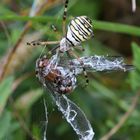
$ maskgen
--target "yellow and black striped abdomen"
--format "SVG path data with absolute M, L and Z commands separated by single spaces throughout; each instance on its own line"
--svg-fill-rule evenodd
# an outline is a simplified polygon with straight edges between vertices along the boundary
M 92 21 L 86 16 L 80 16 L 78 17 L 77 17 L 72 20 L 71 21 L 68 27 L 67 35 L 66 37 L 70 43 L 74 46 L 81 44 L 81 42 L 85 41 L 92 37 L 93 35 L 92 25 Z

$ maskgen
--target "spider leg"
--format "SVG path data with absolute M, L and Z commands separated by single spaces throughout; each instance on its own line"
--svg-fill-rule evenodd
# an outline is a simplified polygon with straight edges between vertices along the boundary
M 81 46 L 74 46 L 74 48 L 83 52 L 86 50 Z
M 79 59 L 79 55 L 78 57 L 72 50 L 69 50 L 68 53 L 69 55 L 74 57 L 78 60 L 81 65 L 83 69 L 83 73 L 86 80 L 86 82 L 85 86 L 88 86 L 89 82 L 88 76 L 85 68 L 83 62 Z
M 63 33 L 64 37 L 66 34 L 66 23 L 67 13 L 67 9 L 69 0 L 65 0 L 64 10 L 63 17 L 62 25 Z
M 62 38 L 62 36 L 57 27 L 53 24 L 52 23 L 51 28 L 55 34 L 56 36 L 56 38 Z
M 50 45 L 59 44 L 61 42 L 59 41 L 34 41 L 30 42 L 27 42 L 27 45 L 33 46 L 37 46 L 42 45 L 40 46 L 46 45 Z
M 55 25 L 53 24 L 52 23 L 51 28 L 54 32 L 57 32 L 57 29 Z

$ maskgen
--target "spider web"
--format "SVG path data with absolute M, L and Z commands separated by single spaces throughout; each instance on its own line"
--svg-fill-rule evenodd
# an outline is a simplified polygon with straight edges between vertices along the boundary
M 75 131 L 79 138 L 79 140 L 92 140 L 94 135 L 94 133 L 90 123 L 86 117 L 83 111 L 73 102 L 64 95 L 62 95 L 56 91 L 55 87 L 51 82 L 46 80 L 42 75 L 42 71 L 39 71 L 38 75 L 36 76 L 40 79 L 39 80 L 46 89 L 48 89 L 54 101 L 57 106 L 59 111 L 61 111 L 64 117 L 67 121 L 72 127 L 74 131 Z M 55 55 L 50 59 L 51 63 L 56 64 L 58 61 L 57 55 Z M 51 70 L 49 68 L 48 71 L 46 69 L 47 73 Z M 56 67 L 58 66 L 56 65 L 55 65 Z
M 49 62 L 50 65 L 47 65 L 45 71 L 44 69 L 43 73 L 47 74 L 51 71 L 51 64 L 55 65 L 55 67 L 62 67 L 64 71 L 74 72 L 75 76 L 76 76 L 82 73 L 83 71 L 83 69 L 80 62 L 81 61 L 82 61 L 84 66 L 86 70 L 91 72 L 102 71 L 125 71 L 134 69 L 135 68 L 131 65 L 128 65 L 124 63 L 124 59 L 122 57 L 114 56 L 100 56 L 94 55 L 96 56 L 82 57 L 81 56 L 80 61 L 79 60 L 75 59 L 69 59 L 62 62 L 59 57 L 58 54 L 55 54 L 49 59 L 50 63 Z M 55 85 L 51 82 L 47 80 L 43 77 L 42 72 L 40 69 L 39 72 L 37 76 L 39 79 L 39 80 L 46 89 L 48 89 L 54 101 L 57 106 L 59 111 L 63 114 L 64 117 L 67 121 L 72 127 L 74 131 L 75 131 L 79 138 L 79 140 L 92 140 L 94 136 L 94 132 L 91 125 L 89 121 L 82 110 L 73 102 L 66 96 L 57 92 Z M 36 64 L 36 69 L 38 69 L 38 67 Z
M 102 72 L 106 71 L 104 72 L 119 71 L 125 71 L 123 72 L 135 69 L 133 65 L 128 65 L 124 63 L 124 58 L 120 56 L 105 56 L 93 55 L 95 56 L 82 57 L 78 59 L 80 60 L 75 59 L 69 59 L 61 61 L 58 65 L 62 66 L 63 67 L 70 67 L 68 68 L 74 71 L 75 71 L 75 75 L 78 75 L 82 73 L 83 71 L 83 67 L 84 65 L 85 70 L 89 72 Z M 84 64 L 82 65 L 81 65 L 80 61 Z

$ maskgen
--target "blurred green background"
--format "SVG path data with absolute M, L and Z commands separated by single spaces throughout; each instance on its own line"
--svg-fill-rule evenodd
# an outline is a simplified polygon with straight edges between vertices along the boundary
M 25 1 L 17 0 L 1 0 L 0 9 L 0 140 L 30 140 L 32 139 L 39 140 L 43 138 L 43 132 L 45 124 L 45 110 L 43 100 L 45 98 L 48 109 L 48 115 L 47 140 L 74 140 L 78 139 L 75 133 L 57 109 L 50 96 L 48 91 L 44 90 L 35 75 L 35 66 L 36 60 L 40 55 L 42 51 L 42 47 L 35 47 L 35 48 L 27 46 L 26 43 L 35 40 L 60 40 L 62 36 L 62 18 L 64 2 L 61 0 L 42 0 L 34 7 L 32 7 L 33 1 L 23 0 Z M 69 0 L 67 24 L 73 16 L 88 15 L 93 21 L 94 38 L 82 44 L 85 48 L 85 52 L 80 53 L 79 56 L 100 55 L 108 55 L 123 56 L 126 63 L 135 65 L 136 69 L 132 72 L 115 72 L 89 73 L 89 86 L 83 89 L 82 84 L 78 86 L 74 92 L 67 96 L 74 102 L 84 111 L 91 123 L 95 134 L 95 139 L 100 139 L 107 134 L 120 123 L 121 123 L 116 132 L 116 133 L 105 139 L 116 140 L 140 140 L 140 106 L 139 101 L 140 73 L 140 50 L 139 46 L 140 42 L 140 0 L 137 0 L 137 7 L 136 12 L 132 13 L 132 1 L 124 0 Z M 55 25 L 58 30 L 57 34 L 51 29 L 51 25 Z M 48 46 L 43 52 L 44 54 L 54 46 Z M 82 74 L 79 78 L 81 83 L 85 82 Z M 125 115 L 127 120 L 123 122 L 120 122 Z

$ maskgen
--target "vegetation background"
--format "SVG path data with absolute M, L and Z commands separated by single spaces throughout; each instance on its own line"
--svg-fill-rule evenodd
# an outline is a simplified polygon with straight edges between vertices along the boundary
M 47 129 L 47 140 L 73 140 L 77 139 L 77 136 L 58 110 L 49 95 L 48 91 L 44 90 L 35 75 L 35 66 L 36 60 L 42 52 L 42 48 L 38 47 L 35 48 L 27 46 L 26 43 L 37 39 L 56 40 L 61 39 L 62 35 L 62 17 L 64 4 L 62 0 L 42 0 L 36 5 L 32 6 L 33 1 L 23 0 L 1 0 L 0 9 L 0 140 L 39 140 L 43 138 L 43 133 L 45 122 L 45 115 L 43 99 L 45 98 L 48 110 L 48 117 L 49 121 Z M 86 15 L 93 19 L 93 23 L 95 38 L 82 44 L 86 51 L 79 54 L 80 56 L 99 55 L 108 55 L 123 56 L 128 64 L 134 64 L 136 68 L 133 72 L 115 72 L 93 73 L 89 73 L 89 86 L 83 89 L 82 84 L 71 94 L 67 96 L 78 105 L 83 110 L 90 121 L 95 132 L 95 138 L 102 140 L 140 140 L 140 106 L 139 99 L 140 93 L 139 89 L 140 85 L 140 49 L 138 45 L 140 42 L 140 0 L 137 0 L 137 9 L 133 14 L 132 9 L 132 4 L 130 0 L 69 0 L 68 17 L 67 24 L 73 16 Z M 51 26 L 53 24 L 57 27 L 58 31 L 57 33 L 52 31 Z M 44 53 L 51 49 L 52 46 L 48 46 Z M 81 82 L 84 83 L 84 79 L 82 75 L 80 76 Z

